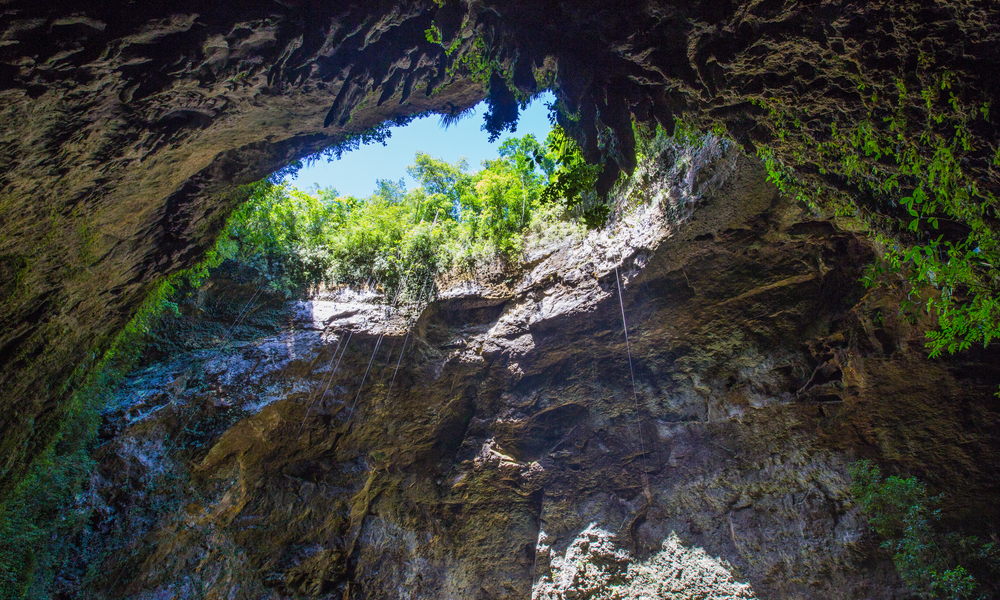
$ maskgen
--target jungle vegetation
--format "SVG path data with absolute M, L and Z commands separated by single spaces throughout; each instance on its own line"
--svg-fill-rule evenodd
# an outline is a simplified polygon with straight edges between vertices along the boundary
M 420 184 L 416 189 L 406 190 L 403 181 L 380 180 L 375 191 L 366 198 L 339 195 L 333 188 L 307 193 L 282 184 L 264 181 L 256 185 L 248 201 L 232 216 L 219 251 L 257 269 L 269 282 L 272 289 L 290 294 L 323 285 L 328 287 L 373 285 L 392 290 L 402 287 L 412 295 L 429 273 L 469 270 L 486 261 L 516 259 L 523 248 L 525 232 L 562 219 L 587 218 L 578 201 L 593 178 L 594 168 L 585 164 L 573 142 L 557 126 L 542 144 L 531 135 L 504 140 L 496 159 L 483 162 L 482 169 L 473 173 L 464 159 L 452 164 L 419 152 L 407 172 Z

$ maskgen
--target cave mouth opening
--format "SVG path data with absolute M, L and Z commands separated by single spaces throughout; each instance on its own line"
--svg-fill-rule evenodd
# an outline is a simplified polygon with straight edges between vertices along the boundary
M 527 240 L 553 228 L 570 229 L 580 224 L 582 215 L 563 202 L 565 191 L 557 183 L 567 169 L 585 167 L 579 148 L 555 122 L 554 95 L 544 92 L 523 105 L 515 128 L 498 139 L 485 133 L 489 110 L 486 100 L 456 116 L 427 114 L 389 130 L 385 123 L 373 129 L 377 134 L 359 136 L 280 170 L 252 186 L 248 198 L 231 216 L 211 256 L 212 265 L 229 258 L 250 268 L 272 291 L 298 297 L 359 288 L 395 296 L 418 293 L 417 282 L 448 273 L 457 278 L 490 262 L 515 263 Z
M 943 2 L 948 10 L 927 10 L 926 3 L 844 3 L 815 10 L 802 3 L 602 2 L 587 3 L 459 2 L 366 3 L 136 3 L 127 11 L 90 2 L 35 3 L 13 0 L 3 19 L 0 93 L 4 95 L 3 179 L 0 285 L 4 375 L 0 384 L 5 409 L 0 502 L 57 439 L 62 461 L 86 428 L 71 392 L 161 279 L 198 261 L 236 202 L 235 183 L 256 180 L 293 156 L 304 156 L 344 130 L 339 127 L 442 106 L 466 106 L 485 91 L 464 78 L 472 67 L 500 67 L 522 94 L 549 84 L 576 120 L 564 123 L 589 157 L 628 172 L 633 165 L 632 122 L 657 123 L 670 130 L 676 114 L 702 127 L 724 121 L 731 136 L 763 158 L 773 180 L 789 195 L 829 201 L 856 218 L 857 239 L 845 252 L 886 230 L 913 279 L 898 271 L 885 272 L 874 284 L 947 290 L 940 351 L 996 340 L 998 260 L 997 173 L 997 87 L 992 83 L 998 54 L 996 4 Z M 308 249 L 293 266 L 310 267 L 321 249 L 284 234 L 260 239 Z M 438 239 L 432 227 L 406 241 L 419 258 Z M 392 254 L 353 263 L 359 273 L 378 265 L 406 273 Z M 890 452 L 906 469 L 928 466 L 918 454 Z M 53 496 L 48 477 L 38 480 L 32 502 Z M 39 532 L 30 542 L 12 545 L 18 553 L 51 536 Z M 45 519 L 73 513 L 41 506 Z M 602 181 L 610 187 L 619 171 L 609 167 Z M 966 303 L 963 290 L 987 290 Z M 337 198 L 306 203 L 318 210 Z M 381 212 L 387 227 L 403 221 Z M 301 230 L 309 233 L 309 219 L 295 218 Z M 941 193 L 922 193 L 932 182 Z
M 421 185 L 407 172 L 417 152 L 421 152 L 453 164 L 464 158 L 473 172 L 481 169 L 483 161 L 496 159 L 501 145 L 508 139 L 532 134 L 542 144 L 553 127 L 555 96 L 550 92 L 543 92 L 530 101 L 519 113 L 516 129 L 492 142 L 482 123 L 490 107 L 485 99 L 467 110 L 453 114 L 432 112 L 421 116 L 405 124 L 386 129 L 387 136 L 384 140 L 374 139 L 342 153 L 331 151 L 317 153 L 303 160 L 301 168 L 295 168 L 280 178 L 283 182 L 302 190 L 312 191 L 334 187 L 340 194 L 361 197 L 371 194 L 379 180 L 404 181 L 406 187 L 411 189 Z

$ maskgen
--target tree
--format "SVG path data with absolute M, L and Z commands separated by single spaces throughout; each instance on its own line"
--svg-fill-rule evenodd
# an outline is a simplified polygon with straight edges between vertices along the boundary
M 986 563 L 986 569 L 997 568 L 997 554 L 993 544 L 981 544 L 976 537 L 939 533 L 934 526 L 941 518 L 940 510 L 935 507 L 941 502 L 941 496 L 930 496 L 924 483 L 913 477 L 906 478 L 891 476 L 884 478 L 878 466 L 870 461 L 864 460 L 850 466 L 850 473 L 854 481 L 851 491 L 872 528 L 883 540 L 881 547 L 889 551 L 902 581 L 914 591 L 926 597 L 959 600 L 971 597 L 977 588 L 977 582 L 965 567 L 956 562 Z
M 441 159 L 436 159 L 423 152 L 416 152 L 414 164 L 407 168 L 407 172 L 419 182 L 428 196 L 429 206 L 439 209 L 443 207 L 443 200 L 450 203 L 449 210 L 457 219 L 460 208 L 462 195 L 471 192 L 472 178 L 467 172 L 468 168 L 468 162 L 463 158 L 452 165 Z
M 554 165 L 549 173 L 548 184 L 542 192 L 540 200 L 544 203 L 562 202 L 571 209 L 583 203 L 586 194 L 593 192 L 598 177 L 602 169 L 602 165 L 591 165 L 586 162 L 578 145 L 561 127 L 554 127 L 547 137 L 545 146 L 546 152 L 542 160 L 543 168 L 548 164 Z M 588 227 L 593 228 L 603 225 L 610 210 L 605 203 L 601 202 L 582 210 L 582 216 Z

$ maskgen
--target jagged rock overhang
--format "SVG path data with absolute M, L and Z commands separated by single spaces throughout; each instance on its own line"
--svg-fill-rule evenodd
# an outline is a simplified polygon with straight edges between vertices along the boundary
M 802 164 L 801 151 L 830 138 L 830 124 L 871 119 L 876 127 L 901 104 L 924 102 L 917 94 L 905 100 L 893 91 L 914 78 L 909 72 L 950 73 L 962 102 L 978 106 L 996 102 L 1000 93 L 990 78 L 1000 60 L 997 7 L 985 2 L 822 2 L 805 5 L 774 2 L 510 2 L 253 2 L 249 3 L 149 2 L 123 7 L 81 0 L 46 3 L 6 0 L 0 20 L 0 94 L 4 107 L 0 113 L 0 263 L 5 280 L 0 308 L 0 352 L 3 356 L 2 489 L 51 441 L 63 417 L 74 371 L 85 374 L 94 356 L 125 323 L 157 277 L 194 264 L 239 198 L 233 188 L 393 117 L 431 110 L 456 113 L 485 97 L 484 83 L 454 65 L 479 51 L 497 71 L 490 94 L 498 127 L 511 118 L 511 103 L 543 86 L 554 86 L 563 110 L 560 122 L 580 140 L 589 159 L 607 161 L 601 187 L 634 166 L 633 121 L 671 127 L 677 114 L 705 127 L 718 122 L 748 148 L 763 141 L 820 187 L 851 190 L 834 164 Z M 998 136 L 995 116 L 976 122 L 972 135 L 978 144 L 964 166 L 989 193 L 1000 191 L 989 157 Z M 801 121 L 800 133 L 789 137 L 772 112 L 777 106 Z M 430 27 L 440 28 L 441 44 L 427 40 Z

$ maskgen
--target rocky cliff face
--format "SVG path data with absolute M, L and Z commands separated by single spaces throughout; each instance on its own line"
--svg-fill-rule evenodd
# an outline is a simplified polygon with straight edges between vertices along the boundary
M 4 405 L 0 421 L 0 495 L 4 494 L 62 426 L 71 393 L 159 278 L 197 261 L 240 196 L 238 186 L 390 119 L 429 110 L 454 114 L 488 94 L 469 65 L 486 64 L 496 68 L 489 94 L 500 126 L 516 114 L 515 96 L 552 85 L 567 111 L 564 121 L 592 158 L 608 159 L 602 187 L 635 165 L 631 119 L 673 127 L 673 116 L 684 113 L 702 125 L 722 124 L 743 144 L 772 143 L 780 157 L 824 189 L 855 190 L 828 144 L 839 141 L 837 132 L 882 131 L 928 118 L 920 90 L 937 90 L 946 75 L 967 123 L 969 148 L 961 163 L 984 193 L 999 193 L 993 162 L 997 139 L 995 71 L 1000 59 L 997 6 L 983 1 L 696 2 L 595 0 L 575 2 L 293 1 L 207 2 L 203 0 L 128 2 L 1 0 L 0 7 L 0 390 Z M 859 162 L 882 170 L 885 156 L 860 153 Z M 451 53 L 426 38 L 432 24 L 437 27 Z
M 468 108 L 484 96 L 482 84 L 446 75 L 442 48 L 427 43 L 424 32 L 433 20 L 432 3 L 325 3 L 321 6 L 282 6 L 270 3 L 73 3 L 4 2 L 0 14 L 0 74 L 0 286 L 0 354 L 3 358 L 0 488 L 48 443 L 60 426 L 70 385 L 78 385 L 95 360 L 162 275 L 194 264 L 211 244 L 229 211 L 243 198 L 236 186 L 256 181 L 290 162 L 392 119 L 432 109 L 447 112 Z
M 620 218 L 613 229 L 533 247 L 522 267 L 444 284 L 431 304 L 393 310 L 374 295 L 255 303 L 243 325 L 232 327 L 257 285 L 221 277 L 190 303 L 163 346 L 174 349 L 128 381 L 102 432 L 98 473 L 89 489 L 104 550 L 87 587 L 100 598 L 635 598 L 905 598 L 891 564 L 877 550 L 847 493 L 846 463 L 867 455 L 919 475 L 949 493 L 949 518 L 991 527 L 996 521 L 999 410 L 990 398 L 1000 378 L 987 357 L 945 362 L 924 359 L 921 327 L 892 317 L 898 299 L 883 289 L 866 294 L 857 281 L 872 247 L 840 221 L 818 220 L 776 195 L 759 166 L 729 151 L 710 167 L 689 157 L 650 178 L 649 202 Z

